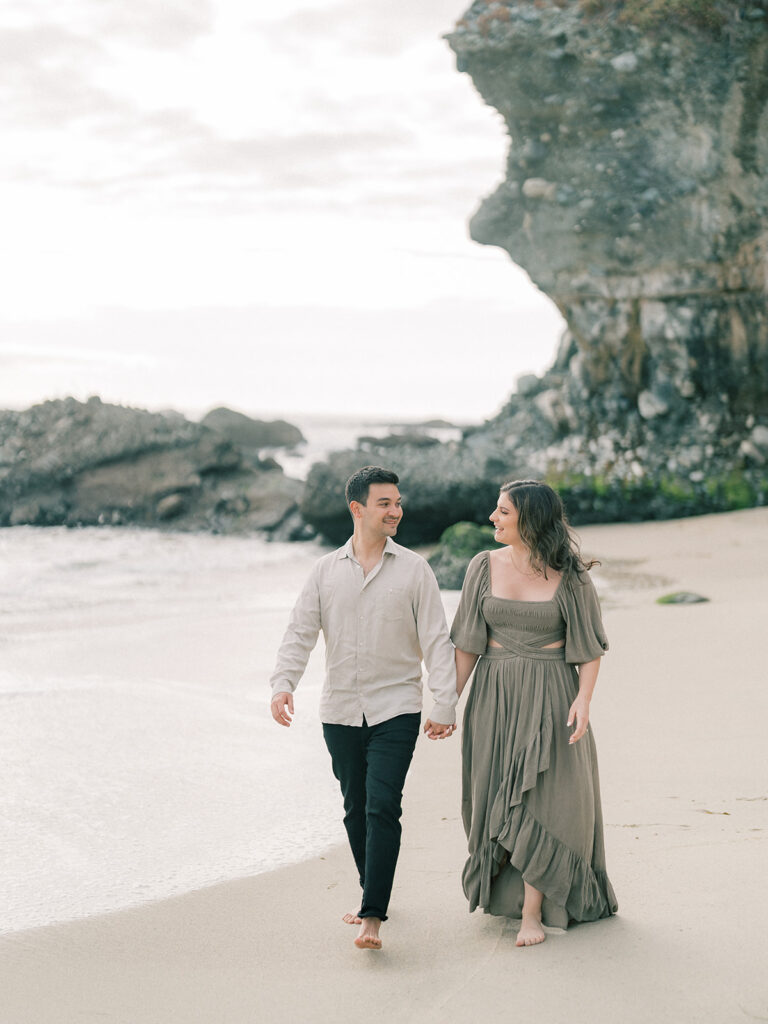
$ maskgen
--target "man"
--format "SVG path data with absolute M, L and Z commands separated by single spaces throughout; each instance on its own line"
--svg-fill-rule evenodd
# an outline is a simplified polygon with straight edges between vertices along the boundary
M 392 541 L 403 514 L 396 473 L 369 465 L 351 476 L 344 491 L 354 526 L 352 538 L 342 547 L 318 560 L 292 612 L 273 674 L 271 712 L 276 722 L 289 727 L 294 710 L 293 695 L 321 629 L 326 641 L 326 675 L 320 707 L 324 736 L 344 799 L 346 831 L 360 878 L 362 897 L 360 910 L 342 919 L 361 926 L 354 943 L 361 949 L 381 949 L 380 924 L 385 921 L 400 846 L 402 790 L 419 731 L 422 696 L 421 661 L 426 661 L 435 706 L 423 729 L 430 739 L 445 738 L 454 731 L 456 696 L 454 657 L 435 576 L 422 557 Z

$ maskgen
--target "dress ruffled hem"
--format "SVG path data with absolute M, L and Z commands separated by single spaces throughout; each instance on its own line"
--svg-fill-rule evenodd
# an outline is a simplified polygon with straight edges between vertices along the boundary
M 486 910 L 490 908 L 492 883 L 505 861 L 509 862 L 529 884 L 544 894 L 546 899 L 565 910 L 570 921 L 590 921 L 609 916 L 617 911 L 617 902 L 610 882 L 605 871 L 595 871 L 589 863 L 549 833 L 522 803 L 524 794 L 536 787 L 539 775 L 549 769 L 553 729 L 552 717 L 547 716 L 534 736 L 514 755 L 504 783 L 500 786 L 489 817 L 490 838 L 467 861 L 462 878 L 464 890 L 472 912 L 479 906 Z
M 521 803 L 524 793 L 534 788 L 537 782 L 538 776 L 549 768 L 553 730 L 552 716 L 547 716 L 542 723 L 540 728 L 527 744 L 514 753 L 510 770 L 494 801 L 490 816 L 490 827 L 492 835 L 500 832 L 509 816 L 509 811 Z
M 489 910 L 492 883 L 504 861 L 508 860 L 527 882 L 554 904 L 564 908 L 570 921 L 581 922 L 592 921 L 611 916 L 618 908 L 613 889 L 605 871 L 595 871 L 590 864 L 548 833 L 523 805 L 519 803 L 512 811 L 499 834 L 491 838 L 467 860 L 462 877 L 463 888 L 472 912 L 478 907 Z

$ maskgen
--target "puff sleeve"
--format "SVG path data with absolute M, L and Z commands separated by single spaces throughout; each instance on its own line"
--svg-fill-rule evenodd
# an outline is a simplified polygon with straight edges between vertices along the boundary
M 450 636 L 454 646 L 466 652 L 480 655 L 486 652 L 488 637 L 487 624 L 482 614 L 481 603 L 488 587 L 488 552 L 479 552 L 470 562 L 466 573 L 459 604 L 452 625 Z
M 595 587 L 587 572 L 574 572 L 571 578 L 565 581 L 559 593 L 559 601 L 566 625 L 565 659 L 568 664 L 583 664 L 603 655 L 608 648 L 608 643 L 603 626 L 599 601 Z

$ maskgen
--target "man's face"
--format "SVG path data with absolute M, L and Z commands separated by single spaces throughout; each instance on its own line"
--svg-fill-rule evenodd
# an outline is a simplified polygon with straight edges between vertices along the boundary
M 365 505 L 355 502 L 354 506 L 358 512 L 361 525 L 367 534 L 379 537 L 391 537 L 395 535 L 403 514 L 400 492 L 395 484 L 371 484 Z

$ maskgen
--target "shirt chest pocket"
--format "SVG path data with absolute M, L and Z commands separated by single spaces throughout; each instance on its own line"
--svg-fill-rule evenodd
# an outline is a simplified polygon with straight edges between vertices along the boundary
M 404 620 L 410 609 L 410 603 L 407 592 L 404 588 L 386 587 L 377 596 L 375 608 L 376 616 L 382 620 L 390 622 Z

